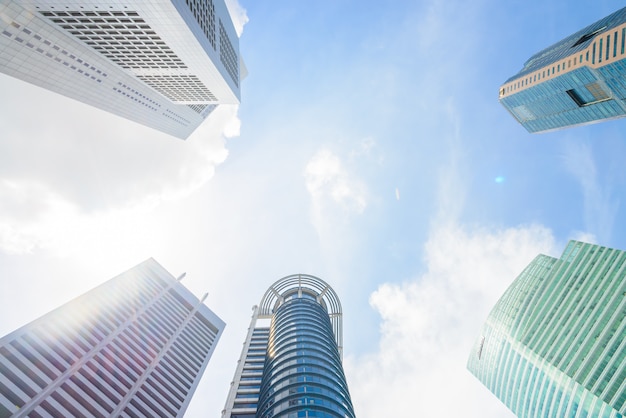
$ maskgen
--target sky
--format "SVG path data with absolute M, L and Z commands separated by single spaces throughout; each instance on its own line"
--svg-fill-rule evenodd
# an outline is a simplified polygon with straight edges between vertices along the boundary
M 528 134 L 497 101 L 499 85 L 518 71 L 530 55 L 624 6 L 618 0 L 475 0 L 400 0 L 385 4 L 367 0 L 275 1 L 229 0 L 228 4 L 240 34 L 240 50 L 250 74 L 242 83 L 241 105 L 221 105 L 186 142 L 0 74 L 0 333 L 6 334 L 152 256 L 175 276 L 187 272 L 183 283 L 198 296 L 209 293 L 205 303 L 228 324 L 185 416 L 220 416 L 250 320 L 251 309 L 275 280 L 294 273 L 309 273 L 329 282 L 340 296 L 344 313 L 344 365 L 355 410 L 360 418 L 391 416 L 442 417 L 462 412 L 467 417 L 493 418 L 514 416 L 464 368 L 469 352 L 492 306 L 520 272 L 539 252 L 558 257 L 570 238 L 626 250 L 626 215 L 622 202 L 626 197 L 626 119 L 541 134 Z

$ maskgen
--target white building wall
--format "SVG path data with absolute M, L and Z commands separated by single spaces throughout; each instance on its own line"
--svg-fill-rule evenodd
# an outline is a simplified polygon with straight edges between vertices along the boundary
M 183 416 L 224 328 L 224 323 L 156 262 L 150 259 L 143 263 L 0 339 L 0 416 L 31 417 L 58 416 L 123 416 Z
M 181 138 L 187 138 L 219 103 L 237 104 L 240 96 L 238 38 L 223 0 L 97 1 L 7 0 L 0 5 L 0 71 L 12 76 Z M 201 27 L 209 21 L 214 22 L 210 32 Z M 214 11 L 208 20 L 206 10 Z M 206 33 L 216 35 L 214 39 Z

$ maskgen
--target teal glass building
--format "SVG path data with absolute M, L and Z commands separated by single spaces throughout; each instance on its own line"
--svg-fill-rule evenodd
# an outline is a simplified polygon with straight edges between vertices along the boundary
M 530 57 L 521 70 L 502 85 L 499 92 L 499 101 L 530 133 L 549 131 L 572 126 L 592 123 L 626 116 L 626 8 L 623 8 L 562 40 Z
M 622 418 L 626 412 L 626 252 L 570 240 L 560 259 L 539 254 L 514 281 L 497 303 L 489 315 L 471 351 L 467 368 L 518 417 Z
M 318 277 L 300 274 L 285 277 L 276 282 L 267 290 L 259 306 L 255 306 L 250 327 L 222 415 L 223 418 L 292 418 L 307 417 L 330 418 L 354 418 L 355 416 L 342 365 L 342 315 L 340 301 L 332 288 Z

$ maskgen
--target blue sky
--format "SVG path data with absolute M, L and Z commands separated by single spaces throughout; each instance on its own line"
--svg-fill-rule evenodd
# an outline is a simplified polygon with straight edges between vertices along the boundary
M 3 335 L 151 256 L 176 276 L 187 271 L 186 285 L 198 295 L 209 292 L 207 303 L 228 325 L 187 414 L 191 417 L 220 415 L 252 310 L 268 286 L 280 277 L 299 272 L 320 276 L 334 287 L 343 302 L 345 367 L 357 414 L 363 418 L 387 416 L 449 416 L 461 410 L 468 417 L 513 416 L 464 369 L 469 349 L 492 305 L 527 263 L 539 252 L 558 256 L 569 238 L 581 239 L 626 250 L 624 200 L 626 183 L 624 119 L 538 135 L 528 134 L 497 102 L 498 85 L 519 70 L 530 55 L 623 6 L 619 1 L 511 1 L 479 0 L 471 3 L 449 0 L 378 2 L 343 0 L 312 2 L 242 0 L 229 5 L 243 31 L 239 45 L 250 74 L 243 82 L 241 106 L 220 106 L 197 132 L 184 142 L 2 75 L 0 166 L 0 331 Z

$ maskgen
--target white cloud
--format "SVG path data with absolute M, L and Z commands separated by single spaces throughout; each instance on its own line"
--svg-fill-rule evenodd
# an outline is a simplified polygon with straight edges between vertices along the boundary
M 356 249 L 359 244 L 358 233 L 355 233 L 354 226 L 363 218 L 363 214 L 368 205 L 368 191 L 366 185 L 354 172 L 361 158 L 351 158 L 349 151 L 344 155 L 348 156 L 344 160 L 328 149 L 322 148 L 309 160 L 305 167 L 304 174 L 305 185 L 310 197 L 310 222 L 316 233 L 324 265 L 331 269 L 337 268 L 350 260 L 352 252 Z
M 117 209 L 109 209 L 102 211 L 85 213 L 76 205 L 50 190 L 43 184 L 26 181 L 0 181 L 0 201 L 12 207 L 0 206 L 0 250 L 13 254 L 22 254 L 31 252 L 36 248 L 52 250 L 57 254 L 64 256 L 78 252 L 82 254 L 92 252 L 101 252 L 105 246 L 110 253 L 112 249 L 121 254 L 127 254 L 129 249 L 150 239 L 145 236 L 153 229 L 146 225 L 153 204 L 138 205 Z M 20 211 L 28 212 L 31 204 L 37 206 L 33 214 L 27 213 L 25 217 L 19 215 Z
M 313 203 L 314 211 L 319 212 L 325 210 L 329 203 L 337 205 L 347 212 L 359 214 L 363 212 L 367 206 L 366 189 L 365 185 L 348 171 L 339 157 L 327 149 L 322 149 L 316 153 L 308 163 L 305 169 L 305 176 L 306 186 L 311 196 Z
M 346 367 L 352 395 L 360 417 L 405 416 L 440 417 L 458 415 L 460 406 L 467 416 L 502 417 L 507 412 L 493 397 L 465 368 L 470 348 L 488 312 L 506 288 L 521 271 L 538 253 L 554 253 L 554 239 L 550 231 L 540 226 L 525 226 L 501 230 L 469 229 L 450 223 L 434 229 L 425 247 L 426 272 L 403 284 L 383 284 L 371 295 L 370 303 L 382 316 L 381 338 L 377 352 L 360 358 L 346 358 Z
M 566 143 L 565 153 L 563 159 L 566 170 L 579 182 L 583 195 L 584 219 L 586 231 L 582 237 L 594 242 L 596 237 L 602 243 L 610 242 L 615 218 L 620 203 L 613 198 L 609 184 L 601 181 L 591 147 L 588 143 L 571 141 Z
M 3 127 L 3 139 L 0 143 L 0 251 L 15 253 L 29 252 L 38 247 L 56 247 L 69 241 L 54 236 L 56 231 L 66 238 L 70 236 L 67 231 L 90 230 L 105 218 L 115 225 L 115 216 L 123 218 L 154 207 L 164 200 L 175 200 L 189 195 L 207 182 L 214 174 L 216 166 L 223 162 L 228 154 L 225 145 L 226 139 L 239 134 L 238 106 L 220 105 L 187 141 L 183 141 L 25 83 L 9 78 L 0 78 L 0 86 L 20 94 L 8 95 L 20 98 L 0 116 L 0 123 Z M 40 114 L 41 123 L 32 123 L 23 117 L 24 113 Z M 28 113 L 23 109 L 33 102 L 38 106 Z M 68 249 L 57 247 L 62 252 Z
M 243 33 L 243 29 L 245 25 L 249 20 L 246 9 L 242 7 L 238 0 L 226 0 L 226 4 L 234 24 L 236 31 L 239 37 Z

